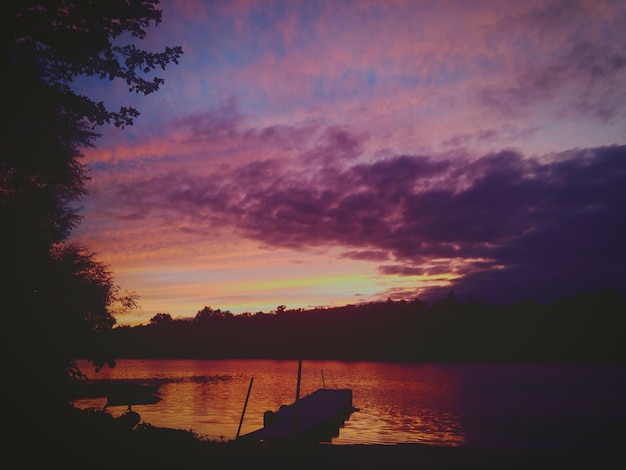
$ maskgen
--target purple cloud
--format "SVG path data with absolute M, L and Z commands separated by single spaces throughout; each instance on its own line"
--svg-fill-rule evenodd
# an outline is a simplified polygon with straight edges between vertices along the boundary
M 387 251 L 375 250 L 361 250 L 357 251 L 349 251 L 342 254 L 341 257 L 350 259 L 359 260 L 376 261 L 378 262 L 383 261 L 387 261 L 389 258 L 389 254 Z
M 230 97 L 225 104 L 218 108 L 205 113 L 197 114 L 180 119 L 174 123 L 177 127 L 188 128 L 191 133 L 190 139 L 202 141 L 234 136 L 237 132 L 238 127 L 243 118 L 237 107 L 237 101 L 234 97 Z
M 564 89 L 578 90 L 574 98 L 570 93 L 566 102 L 556 108 L 561 115 L 583 115 L 605 120 L 615 117 L 626 106 L 626 97 L 622 91 L 616 95 L 614 91 L 622 89 L 619 84 L 626 77 L 626 53 L 611 45 L 598 45 L 588 42 L 580 42 L 572 45 L 570 50 L 555 60 L 529 67 L 512 82 L 504 85 L 490 85 L 479 92 L 479 102 L 488 108 L 508 116 L 516 115 L 527 110 L 530 106 L 542 104 L 548 101 L 558 101 Z M 612 93 L 613 99 L 607 100 L 607 93 Z
M 356 135 L 348 130 L 337 127 L 331 127 L 326 129 L 314 148 L 306 155 L 307 160 L 324 164 L 330 164 L 354 159 L 361 155 L 363 151 L 363 143 L 367 138 L 366 134 Z
M 184 215 L 185 230 L 201 232 L 216 224 L 272 246 L 306 250 L 315 246 L 346 246 L 344 257 L 382 262 L 380 273 L 400 276 L 454 274 L 453 289 L 503 303 L 521 297 L 545 299 L 583 290 L 609 286 L 626 291 L 626 261 L 623 245 L 626 235 L 626 146 L 575 150 L 550 158 L 526 158 L 514 151 L 503 151 L 472 160 L 403 155 L 369 163 L 362 162 L 331 171 L 321 167 L 304 172 L 281 161 L 269 159 L 208 175 L 191 175 L 183 171 L 118 187 L 118 196 L 137 212 L 155 211 Z M 345 135 L 337 147 L 352 149 L 359 148 Z M 441 293 L 435 288 L 420 293 L 425 296 Z M 325 136 L 336 136 L 337 129 L 330 129 Z

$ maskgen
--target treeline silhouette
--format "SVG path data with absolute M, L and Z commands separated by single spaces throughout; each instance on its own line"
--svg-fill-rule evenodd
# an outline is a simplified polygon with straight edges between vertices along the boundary
M 291 359 L 296 358 L 349 360 L 454 362 L 587 362 L 624 363 L 626 358 L 626 300 L 610 289 L 561 299 L 548 304 L 526 301 L 519 301 L 507 306 L 494 305 L 469 297 L 461 301 L 451 292 L 448 297 L 433 303 L 418 300 L 368 303 L 340 307 L 290 310 L 283 305 L 269 313 L 262 312 L 234 315 L 228 311 L 206 307 L 190 320 L 173 319 L 170 314 L 161 313 L 154 316 L 148 325 L 116 327 L 111 333 L 111 343 L 116 358 L 260 358 Z

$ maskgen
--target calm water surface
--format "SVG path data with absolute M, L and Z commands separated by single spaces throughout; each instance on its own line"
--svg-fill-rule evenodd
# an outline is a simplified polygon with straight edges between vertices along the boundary
M 507 448 L 537 448 L 600 447 L 621 444 L 626 436 L 626 368 L 618 366 L 568 365 L 494 365 L 490 364 L 420 365 L 363 362 L 303 361 L 301 397 L 321 387 L 353 389 L 353 404 L 360 409 L 351 415 L 332 444 L 375 444 L 420 443 L 434 445 L 470 445 Z M 298 361 L 244 360 L 120 360 L 115 368 L 93 373 L 85 363 L 79 363 L 91 379 L 139 379 L 164 381 L 160 393 L 163 400 L 153 405 L 133 406 L 144 422 L 157 426 L 191 430 L 204 437 L 229 440 L 235 438 L 251 377 L 254 381 L 241 432 L 245 434 L 262 427 L 264 412 L 295 401 Z M 77 400 L 75 406 L 102 408 L 106 399 Z M 113 415 L 121 414 L 124 408 L 109 408 Z

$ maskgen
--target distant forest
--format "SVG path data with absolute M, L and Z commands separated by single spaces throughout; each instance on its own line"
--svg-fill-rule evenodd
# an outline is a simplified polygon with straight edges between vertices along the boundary
M 235 315 L 227 311 L 205 307 L 191 320 L 173 319 L 170 314 L 160 313 L 154 316 L 147 325 L 116 327 L 111 332 L 111 344 L 116 358 L 228 358 L 321 359 L 427 362 L 583 362 L 626 363 L 626 300 L 610 289 L 561 299 L 549 304 L 521 301 L 505 306 L 492 305 L 470 297 L 461 301 L 451 292 L 447 298 L 431 303 L 419 300 L 375 302 L 331 308 L 299 309 L 289 310 L 283 304 L 270 313 L 261 312 Z

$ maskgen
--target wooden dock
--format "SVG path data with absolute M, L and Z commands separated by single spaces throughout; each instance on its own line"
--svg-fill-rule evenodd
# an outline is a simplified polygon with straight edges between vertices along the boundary
M 339 429 L 349 417 L 352 412 L 356 411 L 352 403 L 352 389 L 327 389 L 323 388 L 299 399 L 289 405 L 283 405 L 277 412 L 269 411 L 264 413 L 264 427 L 239 437 L 238 440 L 262 442 L 270 442 L 290 440 L 296 440 L 320 442 L 330 442 L 332 438 L 339 436 Z

